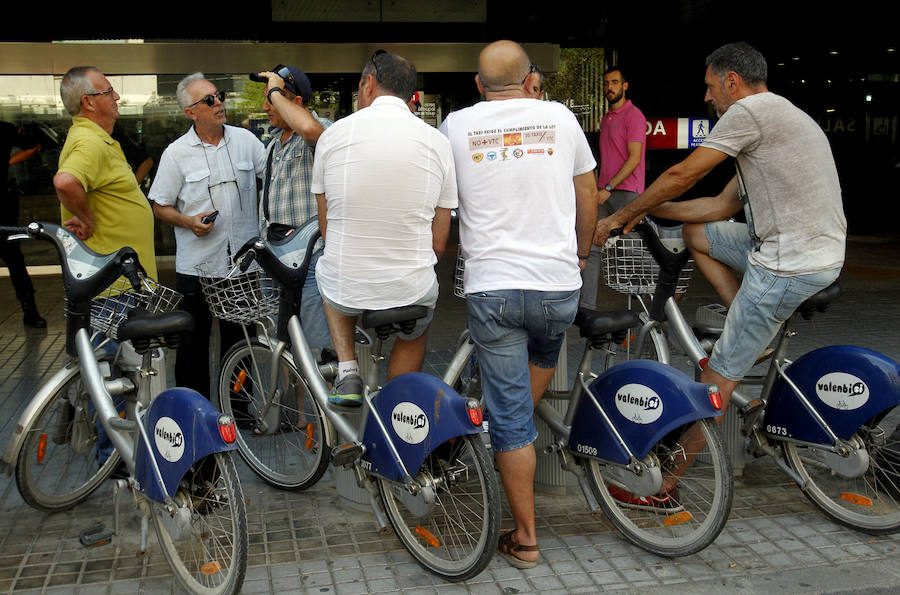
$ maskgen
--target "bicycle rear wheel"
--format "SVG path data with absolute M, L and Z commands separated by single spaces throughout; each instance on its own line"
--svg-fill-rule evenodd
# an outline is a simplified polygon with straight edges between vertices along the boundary
M 873 423 L 857 431 L 856 438 L 869 454 L 869 467 L 862 476 L 853 478 L 844 477 L 833 471 L 826 463 L 825 450 L 785 442 L 782 446 L 788 464 L 805 482 L 804 493 L 815 506 L 831 519 L 841 524 L 863 532 L 875 535 L 897 532 L 900 528 L 900 440 L 893 436 L 887 439 L 881 438 L 880 428 Z
M 16 461 L 15 472 L 17 486 L 25 502 L 37 509 L 52 512 L 66 510 L 83 501 L 102 484 L 121 460 L 115 449 L 102 465 L 98 461 L 97 413 L 91 404 L 90 397 L 82 381 L 81 370 L 74 365 L 51 397 L 47 399 L 32 424 L 24 429 L 25 439 Z
M 178 505 L 174 518 L 163 504 L 150 503 L 151 514 L 160 546 L 176 577 L 189 592 L 204 594 L 229 594 L 239 592 L 245 576 L 248 554 L 247 516 L 243 495 L 231 453 L 215 453 L 200 460 L 186 473 L 173 499 Z
M 714 420 L 703 419 L 677 429 L 654 446 L 649 454 L 659 462 L 664 479 L 677 480 L 675 491 L 670 492 L 670 504 L 658 506 L 642 506 L 615 498 L 610 489 L 621 494 L 623 486 L 607 480 L 603 473 L 603 465 L 594 459 L 581 459 L 595 497 L 611 522 L 629 541 L 648 551 L 664 556 L 683 556 L 698 552 L 712 542 L 723 528 L 730 511 L 733 494 L 733 485 L 731 465 Z M 682 442 L 692 426 L 698 428 L 706 442 L 706 446 L 678 477 L 674 473 L 692 454 L 685 451 Z
M 379 478 L 379 488 L 386 513 L 400 540 L 421 566 L 448 581 L 462 581 L 479 574 L 488 564 L 497 547 L 500 524 L 500 504 L 497 478 L 484 445 L 477 434 L 455 438 L 441 445 L 426 458 L 416 476 L 421 485 L 433 489 L 434 502 L 429 506 L 423 496 L 411 496 L 402 485 Z
M 277 363 L 274 384 L 270 376 L 273 351 L 257 339 L 252 339 L 250 343 L 242 342 L 232 347 L 224 358 L 219 381 L 219 401 L 221 411 L 234 417 L 238 429 L 237 442 L 241 456 L 256 474 L 269 484 L 282 489 L 305 489 L 315 484 L 326 470 L 330 456 L 323 415 L 318 405 L 287 354 L 282 353 Z M 265 403 L 272 400 L 276 394 L 279 402 L 270 406 L 268 413 L 264 411 Z
M 651 360 L 669 364 L 669 353 L 667 340 L 665 334 L 658 326 L 654 326 L 648 332 L 641 346 L 637 346 L 638 333 L 641 327 L 636 331 L 629 331 L 625 347 L 629 350 L 628 355 L 628 359 Z M 648 319 L 645 314 L 641 314 L 642 324 L 646 324 Z M 630 340 L 631 344 L 627 344 Z

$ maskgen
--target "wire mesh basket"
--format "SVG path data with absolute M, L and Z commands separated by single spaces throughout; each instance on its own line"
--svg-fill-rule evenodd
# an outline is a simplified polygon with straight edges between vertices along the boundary
M 202 291 L 212 314 L 216 318 L 239 324 L 246 325 L 267 317 L 273 317 L 277 314 L 279 305 L 277 284 L 259 269 L 253 270 L 230 277 L 214 276 L 208 273 L 209 269 L 201 265 L 198 269 Z
M 457 257 L 456 266 L 454 274 L 454 288 L 453 290 L 454 296 L 465 299 L 466 296 L 464 288 L 464 282 L 465 260 L 460 252 Z
M 140 307 L 151 313 L 162 313 L 172 311 L 176 309 L 182 297 L 179 293 L 148 278 L 142 278 L 142 289 L 135 291 L 127 279 L 120 278 L 91 302 L 91 326 L 93 330 L 101 332 L 114 339 L 118 339 L 117 332 L 122 322 L 127 319 L 129 313 L 135 308 Z
M 655 290 L 660 268 L 651 254 L 646 248 L 643 239 L 620 237 L 611 238 L 601 249 L 602 265 L 605 282 L 608 287 L 623 294 L 653 294 Z M 694 265 L 693 259 L 689 259 L 680 273 L 676 286 L 676 293 L 686 293 Z

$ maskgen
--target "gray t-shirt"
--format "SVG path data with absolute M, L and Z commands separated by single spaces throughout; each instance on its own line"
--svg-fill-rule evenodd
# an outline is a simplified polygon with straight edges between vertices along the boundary
M 841 267 L 845 257 L 846 224 L 837 172 L 828 140 L 814 120 L 786 99 L 770 91 L 747 96 L 733 104 L 720 119 L 702 145 L 737 157 L 749 200 L 755 232 L 762 242 L 759 250 L 750 254 L 750 261 L 779 275 L 811 273 Z

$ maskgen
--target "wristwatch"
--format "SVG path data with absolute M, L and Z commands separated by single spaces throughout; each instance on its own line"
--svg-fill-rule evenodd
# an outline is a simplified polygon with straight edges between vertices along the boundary
M 268 101 L 269 99 L 269 103 L 272 103 L 272 93 L 277 92 L 286 97 L 286 95 L 283 89 L 279 87 L 273 87 L 268 91 L 267 96 Z
M 606 184 L 604 187 L 604 191 L 605 190 L 608 192 L 612 192 L 613 189 L 610 184 Z

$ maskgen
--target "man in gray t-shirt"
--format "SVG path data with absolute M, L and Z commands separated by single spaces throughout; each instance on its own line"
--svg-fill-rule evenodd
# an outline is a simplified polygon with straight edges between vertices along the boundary
M 720 118 L 705 142 L 683 161 L 666 170 L 639 198 L 609 217 L 598 222 L 594 242 L 604 244 L 610 230 L 624 226 L 627 231 L 648 213 L 689 223 L 684 227 L 684 238 L 696 262 L 729 308 L 724 330 L 700 379 L 719 385 L 726 406 L 735 387 L 776 335 L 780 326 L 804 300 L 831 284 L 837 277 L 844 260 L 846 227 L 837 173 L 828 141 L 820 127 L 806 114 L 785 99 L 768 91 L 766 84 L 767 65 L 761 53 L 743 42 L 720 47 L 706 59 L 706 101 L 712 104 Z M 735 158 L 737 173 L 718 196 L 667 203 L 686 191 L 714 167 L 729 158 Z M 726 221 L 744 207 L 748 223 Z M 730 268 L 745 272 L 740 287 Z

